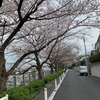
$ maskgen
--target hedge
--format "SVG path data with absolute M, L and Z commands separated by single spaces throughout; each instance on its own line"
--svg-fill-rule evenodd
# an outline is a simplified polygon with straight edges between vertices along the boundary
M 2 96 L 3 98 L 5 94 L 8 94 L 9 96 L 9 100 L 28 100 L 35 95 L 41 91 L 45 86 L 45 85 L 55 79 L 65 71 L 63 70 L 61 71 L 60 71 L 56 73 L 48 75 L 43 78 L 43 80 L 35 80 L 29 83 L 28 85 L 24 86 L 17 87 L 8 89 L 5 93 L 0 93 L 0 99 Z
M 29 95 L 29 90 L 27 88 L 23 87 L 14 87 L 16 88 L 11 88 L 6 91 L 6 94 L 10 95 L 9 96 L 9 100 L 29 100 L 30 96 Z
M 100 53 L 98 53 L 89 57 L 89 60 L 91 63 L 100 61 Z
M 64 71 L 63 70 L 56 73 L 48 75 L 44 77 L 44 81 L 46 84 L 52 81 L 62 74 Z
M 39 92 L 42 88 L 43 90 L 44 85 L 45 87 L 45 82 L 42 80 L 35 80 L 31 82 L 29 82 L 31 83 L 26 86 L 29 91 L 30 96 L 32 93 Z
M 5 93 L 0 93 L 0 98 L 4 97 L 5 95 Z

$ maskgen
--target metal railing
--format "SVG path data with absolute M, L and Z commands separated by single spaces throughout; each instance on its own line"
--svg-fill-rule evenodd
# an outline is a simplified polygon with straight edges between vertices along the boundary
M 34 80 L 38 79 L 38 72 L 36 71 L 33 72 L 24 74 L 21 74 L 11 75 L 8 77 L 7 84 L 7 88 L 13 88 L 14 87 L 26 85 L 30 82 Z M 43 75 L 45 76 L 51 73 L 49 72 L 51 71 L 43 71 Z

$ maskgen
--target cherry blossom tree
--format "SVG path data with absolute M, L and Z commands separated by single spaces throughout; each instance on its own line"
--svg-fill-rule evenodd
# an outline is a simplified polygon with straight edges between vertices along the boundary
M 74 50 L 75 49 L 77 45 L 74 43 L 69 44 L 71 43 L 67 43 L 67 46 L 66 43 L 63 42 L 59 44 L 57 45 L 56 45 L 52 53 L 51 54 L 51 55 L 49 59 L 49 63 L 47 64 L 49 64 L 51 69 L 51 73 L 53 73 L 53 69 L 55 69 L 55 71 L 56 71 L 66 68 L 66 69 L 71 65 L 74 58 L 75 58 L 76 54 Z
M 32 54 L 37 54 L 42 50 L 43 50 L 52 43 L 61 37 L 64 38 L 75 35 L 75 36 L 79 36 L 80 33 L 76 31 L 83 29 L 81 27 L 86 28 L 86 26 L 99 26 L 94 23 L 99 23 L 99 19 L 96 19 L 98 14 L 99 17 L 99 4 L 98 0 L 49 0 L 3 0 L 3 3 L 0 3 L 0 52 L 0 83 L 1 81 L 0 88 L 0 92 L 7 90 L 6 89 L 6 83 L 9 75 L 13 74 L 12 73 L 20 64 L 26 57 Z M 7 63 L 6 55 L 7 53 L 16 52 L 16 51 L 20 53 L 20 54 L 19 58 L 15 59 L 15 61 L 8 71 L 6 68 L 6 61 Z M 28 40 L 31 39 L 31 46 L 28 41 L 28 44 L 27 41 Z M 41 30 L 42 30 L 41 35 L 39 35 Z M 46 37 L 48 39 L 42 39 Z M 11 54 L 15 55 L 14 53 Z M 34 44 L 32 44 L 33 41 Z

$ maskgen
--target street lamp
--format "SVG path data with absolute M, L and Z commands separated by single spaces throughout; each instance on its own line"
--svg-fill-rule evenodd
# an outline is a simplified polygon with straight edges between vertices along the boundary
M 85 41 L 85 37 L 83 35 L 83 39 L 85 52 L 86 64 L 86 65 L 88 69 L 88 76 L 89 74 L 89 69 L 87 56 L 86 47 Z

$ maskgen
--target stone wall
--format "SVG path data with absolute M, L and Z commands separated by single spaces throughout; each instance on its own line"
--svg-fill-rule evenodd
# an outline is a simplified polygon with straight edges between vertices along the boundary
M 100 62 L 95 62 L 97 63 L 92 63 L 90 64 L 91 74 L 93 76 L 100 77 Z

